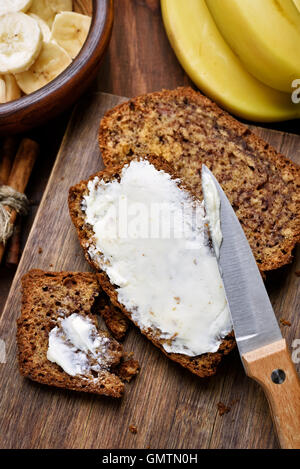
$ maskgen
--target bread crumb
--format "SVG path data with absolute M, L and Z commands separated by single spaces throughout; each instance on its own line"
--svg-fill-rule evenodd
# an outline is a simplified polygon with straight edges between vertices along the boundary
M 134 434 L 137 434 L 137 430 L 138 431 L 136 426 L 132 424 L 130 425 L 129 426 L 129 431 Z
M 231 407 L 225 405 L 224 403 L 220 402 L 217 404 L 219 415 L 222 416 L 227 413 L 231 410 Z
M 217 404 L 219 415 L 222 416 L 225 414 L 229 413 L 233 405 L 240 401 L 238 400 L 240 399 L 235 399 L 231 401 L 227 407 L 224 403 L 220 402 Z
M 240 399 L 237 398 L 237 399 L 232 400 L 229 404 L 231 407 L 238 402 L 239 402 Z
M 291 327 L 291 322 L 283 318 L 280 318 L 280 323 L 281 325 Z
M 42 254 L 43 252 L 43 250 L 40 246 L 38 249 L 38 254 Z
M 118 366 L 117 373 L 117 374 L 123 382 L 124 381 L 130 382 L 132 378 L 138 374 L 140 369 L 139 362 L 133 359 L 129 359 L 124 361 Z

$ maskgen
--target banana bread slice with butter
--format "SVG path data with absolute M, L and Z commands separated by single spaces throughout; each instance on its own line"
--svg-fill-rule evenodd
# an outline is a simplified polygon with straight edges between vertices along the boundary
M 202 197 L 201 178 L 201 167 L 203 162 L 211 170 L 221 184 L 235 211 L 242 225 L 259 267 L 262 272 L 278 268 L 291 261 L 293 248 L 300 238 L 300 171 L 298 166 L 277 152 L 268 144 L 206 97 L 190 88 L 183 87 L 171 91 L 165 90 L 134 98 L 108 111 L 101 121 L 99 135 L 99 143 L 104 163 L 108 167 L 119 165 L 137 155 L 152 154 L 161 156 L 173 166 L 176 172 L 194 191 L 198 196 Z
M 19 367 L 22 375 L 38 382 L 67 389 L 106 395 L 113 397 L 121 397 L 124 391 L 124 384 L 120 376 L 127 375 L 127 381 L 138 372 L 138 363 L 132 359 L 128 361 L 123 360 L 124 355 L 122 346 L 105 331 L 100 331 L 98 327 L 97 315 L 104 306 L 109 307 L 109 303 L 102 298 L 102 290 L 95 274 L 91 273 L 56 272 L 45 272 L 34 268 L 22 278 L 22 310 L 21 315 L 17 322 L 17 336 Z
M 213 375 L 223 356 L 231 351 L 235 344 L 232 332 L 232 327 L 222 282 L 215 257 L 210 246 L 203 206 L 186 185 L 181 182 L 163 159 L 156 157 L 138 158 L 127 164 L 100 172 L 70 189 L 69 196 L 70 213 L 88 262 L 97 270 L 100 283 L 114 304 L 158 347 L 170 358 L 201 377 Z M 166 232 L 170 225 L 172 231 Z M 150 212 L 159 208 L 159 212 Z M 138 211 L 141 217 L 135 216 Z

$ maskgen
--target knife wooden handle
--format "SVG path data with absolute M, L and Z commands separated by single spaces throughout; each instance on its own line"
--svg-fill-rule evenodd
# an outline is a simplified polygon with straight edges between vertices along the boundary
M 285 339 L 283 339 L 274 343 L 244 354 L 242 357 L 247 375 L 257 381 L 263 388 L 269 403 L 275 427 L 281 447 L 287 449 L 300 449 L 300 381 L 294 365 L 288 352 Z

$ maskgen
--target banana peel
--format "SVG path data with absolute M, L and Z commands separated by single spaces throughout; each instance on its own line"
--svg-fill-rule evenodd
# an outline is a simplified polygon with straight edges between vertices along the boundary
M 293 0 L 293 2 L 296 7 L 299 11 L 300 13 L 300 0 Z
M 168 38 L 177 57 L 186 72 L 197 86 L 208 96 L 224 108 L 235 115 L 244 119 L 260 122 L 275 122 L 300 118 L 300 104 L 292 103 L 292 93 L 286 93 L 275 90 L 261 83 L 248 72 L 223 38 L 218 29 L 206 5 L 205 0 L 161 0 L 161 7 L 163 19 Z
M 300 76 L 300 15 L 292 0 L 242 0 L 204 0 L 220 32 L 233 51 L 239 58 L 245 67 L 254 77 L 268 86 L 283 92 L 290 93 L 291 89 L 291 83 Z

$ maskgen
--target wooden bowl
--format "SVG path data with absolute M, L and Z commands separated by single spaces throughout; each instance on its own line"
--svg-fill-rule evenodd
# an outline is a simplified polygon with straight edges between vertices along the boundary
M 73 0 L 74 10 L 81 13 L 92 15 L 92 23 L 88 37 L 80 53 L 72 62 L 67 69 L 56 78 L 48 84 L 35 92 L 11 102 L 0 105 L 0 134 L 5 135 L 27 131 L 32 128 L 46 122 L 73 104 L 86 89 L 95 77 L 105 51 L 111 36 L 113 21 L 113 0 Z

